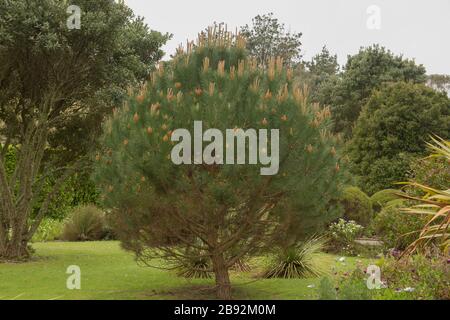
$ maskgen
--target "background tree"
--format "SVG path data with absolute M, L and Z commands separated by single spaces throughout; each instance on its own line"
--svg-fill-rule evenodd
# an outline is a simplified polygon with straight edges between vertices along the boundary
M 252 26 L 246 25 L 241 28 L 240 32 L 247 40 L 247 48 L 252 56 L 257 58 L 258 64 L 265 65 L 270 57 L 279 57 L 283 58 L 285 65 L 292 66 L 301 59 L 301 46 L 302 44 L 300 40 L 302 33 L 292 33 L 286 30 L 284 23 L 280 23 L 278 19 L 274 17 L 273 13 L 267 13 L 269 14 L 259 15 L 252 19 Z
M 103 143 L 105 152 L 99 152 L 96 178 L 104 191 L 105 205 L 111 208 L 116 231 L 124 247 L 135 252 L 139 260 L 147 262 L 154 258 L 162 258 L 170 262 L 169 266 L 190 265 L 193 259 L 204 262 L 204 258 L 211 262 L 210 272 L 215 272 L 218 298 L 227 299 L 231 296 L 229 270 L 239 259 L 262 251 L 278 242 L 295 243 L 299 236 L 311 235 L 335 218 L 337 213 L 330 204 L 330 200 L 337 196 L 342 175 L 336 150 L 336 141 L 328 131 L 330 115 L 328 109 L 322 109 L 317 105 L 310 105 L 302 91 L 293 87 L 292 73 L 283 67 L 281 59 L 271 59 L 267 68 L 259 68 L 254 58 L 249 58 L 242 38 L 235 39 L 228 34 L 212 34 L 209 39 L 202 38 L 197 45 L 184 54 L 180 53 L 166 66 L 161 65 L 148 84 L 106 123 Z M 280 129 L 280 167 L 277 175 L 262 176 L 260 172 L 261 165 L 173 164 L 170 158 L 174 144 L 170 141 L 174 129 L 185 128 L 191 131 L 195 120 L 203 120 L 203 130 L 217 128 L 223 132 L 227 129 Z M 217 148 L 213 154 L 221 160 L 228 148 Z M 201 272 L 208 272 L 202 267 Z
M 69 30 L 67 26 L 67 1 L 57 0 L 38 1 L 0 1 L 0 123 L 0 259 L 20 259 L 28 256 L 27 244 L 48 212 L 52 202 L 60 191 L 61 187 L 72 173 L 84 166 L 83 158 L 92 147 L 104 116 L 113 106 L 121 101 L 128 85 L 135 85 L 147 77 L 153 65 L 162 55 L 161 47 L 169 36 L 150 31 L 140 18 L 136 18 L 127 6 L 106 0 L 97 1 L 81 0 L 76 3 L 82 10 L 81 29 Z M 5 155 L 12 146 L 16 149 L 14 169 L 8 174 L 5 166 Z M 39 211 L 32 215 L 36 202 L 42 202 Z
M 401 56 L 396 56 L 390 51 L 378 45 L 374 45 L 369 47 L 360 49 L 359 53 L 353 56 L 349 56 L 343 72 L 338 78 L 334 77 L 329 78 L 324 84 L 320 86 L 320 92 L 317 93 L 318 101 L 323 105 L 328 105 L 332 107 L 333 116 L 335 124 L 334 132 L 342 132 L 347 138 L 351 137 L 352 128 L 359 116 L 362 108 L 366 103 L 371 94 L 374 89 L 379 89 L 383 84 L 393 82 L 401 81 L 417 83 L 424 83 L 426 80 L 425 69 L 422 65 L 418 65 L 412 60 L 405 59 Z
M 322 100 L 321 96 L 328 94 L 321 88 L 323 84 L 329 85 L 331 79 L 337 78 L 340 67 L 337 60 L 337 55 L 332 55 L 324 45 L 320 53 L 316 54 L 310 61 L 299 63 L 295 69 L 295 80 L 299 85 L 304 86 L 304 85 L 308 86 L 310 94 L 310 99 L 315 102 L 323 101 Z
M 424 85 L 399 82 L 395 84 L 388 85 L 373 93 L 363 111 L 355 127 L 353 139 L 349 143 L 349 155 L 352 165 L 352 171 L 360 177 L 360 184 L 364 191 L 371 194 L 382 189 L 393 187 L 392 183 L 404 181 L 407 176 L 411 159 L 424 154 L 426 138 L 431 134 L 436 134 L 447 139 L 450 134 L 450 100 L 444 93 L 439 93 Z

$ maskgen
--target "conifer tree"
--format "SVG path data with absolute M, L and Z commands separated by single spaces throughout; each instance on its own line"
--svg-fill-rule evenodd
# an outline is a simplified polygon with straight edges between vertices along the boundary
M 225 299 L 231 298 L 229 270 L 235 263 L 244 257 L 262 253 L 276 244 L 291 245 L 303 237 L 316 232 L 337 216 L 331 204 L 339 191 L 342 172 L 336 150 L 338 142 L 329 132 L 330 110 L 308 102 L 306 89 L 294 88 L 291 70 L 285 68 L 282 59 L 271 58 L 265 69 L 260 68 L 255 59 L 248 56 L 243 38 L 225 31 L 210 29 L 207 35 L 200 36 L 196 44 L 189 43 L 185 52 L 181 47 L 173 60 L 160 66 L 145 86 L 130 95 L 128 103 L 117 109 L 104 126 L 103 151 L 97 154 L 96 178 L 103 190 L 105 203 L 110 208 L 115 227 L 124 247 L 135 252 L 139 260 L 149 263 L 152 258 L 162 258 L 174 265 L 186 265 L 193 259 L 208 259 L 215 277 L 218 298 Z M 279 129 L 279 171 L 272 175 L 261 175 L 262 164 L 220 164 L 231 148 L 228 140 L 224 142 L 222 150 L 214 149 L 214 164 L 194 163 L 199 155 L 194 153 L 188 157 L 191 164 L 174 164 L 171 158 L 173 148 L 177 146 L 173 136 L 176 129 L 184 128 L 191 132 L 195 121 L 202 121 L 203 132 L 214 127 L 224 133 L 228 129 L 242 130 Z M 203 149 L 206 154 L 211 142 L 204 142 Z M 258 151 L 269 153 L 273 144 L 269 144 L 267 149 Z M 248 143 L 245 150 L 247 157 L 251 151 Z

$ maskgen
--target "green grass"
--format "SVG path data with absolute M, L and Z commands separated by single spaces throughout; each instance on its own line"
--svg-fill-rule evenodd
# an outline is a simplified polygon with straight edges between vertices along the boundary
M 21 264 L 0 264 L 0 299 L 106 299 L 214 299 L 213 280 L 188 280 L 178 277 L 172 272 L 137 265 L 132 254 L 122 250 L 118 242 L 90 242 L 78 243 L 50 242 L 50 243 L 33 243 L 36 253 L 32 261 Z M 234 299 L 317 299 L 317 289 L 320 279 L 268 279 L 260 280 L 256 276 L 263 269 L 266 259 L 261 258 L 251 261 L 252 273 L 232 273 L 233 295 Z M 358 260 L 365 265 L 369 264 L 368 260 L 347 257 L 345 263 L 338 262 L 336 256 L 324 254 L 320 256 L 320 263 L 324 265 L 330 274 L 335 270 L 339 271 L 350 270 L 354 268 Z M 66 281 L 69 276 L 66 272 L 69 265 L 78 265 L 81 269 L 81 290 L 67 290 Z M 154 265 L 162 267 L 161 261 L 154 261 Z

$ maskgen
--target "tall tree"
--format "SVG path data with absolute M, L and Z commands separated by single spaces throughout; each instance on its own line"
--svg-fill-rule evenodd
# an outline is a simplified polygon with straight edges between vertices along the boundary
M 288 31 L 283 23 L 280 23 L 278 19 L 274 17 L 273 13 L 268 13 L 270 14 L 259 15 L 252 19 L 252 26 L 246 25 L 240 29 L 241 33 L 247 40 L 247 48 L 252 56 L 256 57 L 258 64 L 265 65 L 270 57 L 281 57 L 284 61 L 285 65 L 292 66 L 301 59 L 301 40 L 302 33 L 292 33 Z
M 304 85 L 308 86 L 310 93 L 310 98 L 315 102 L 321 101 L 321 97 L 324 93 L 321 87 L 324 83 L 329 83 L 330 79 L 337 77 L 340 69 L 336 54 L 332 55 L 325 45 L 320 53 L 316 54 L 310 61 L 302 62 L 298 64 L 295 70 L 295 81 L 300 85 L 304 86 Z
M 211 267 L 208 271 L 215 273 L 218 298 L 227 299 L 231 296 L 229 269 L 242 258 L 273 247 L 274 242 L 293 244 L 301 235 L 308 235 L 323 228 L 325 224 L 336 218 L 331 199 L 338 196 L 342 173 L 336 148 L 337 140 L 328 132 L 330 111 L 310 104 L 302 91 L 294 87 L 292 72 L 283 67 L 281 59 L 271 59 L 266 68 L 261 68 L 245 49 L 245 42 L 240 36 L 236 39 L 228 34 L 212 34 L 207 38 L 201 38 L 197 46 L 177 55 L 167 66 L 161 66 L 146 86 L 138 93 L 105 124 L 104 151 L 99 153 L 96 177 L 104 192 L 106 205 L 111 208 L 116 230 L 125 248 L 133 250 L 141 261 L 147 262 L 156 256 L 178 265 L 189 265 L 189 260 L 206 259 Z M 268 175 L 262 175 L 261 169 L 271 166 L 269 162 L 278 167 Z M 192 139 L 178 136 L 179 128 L 184 128 Z M 193 131 L 196 121 L 202 121 L 203 132 Z M 183 157 L 183 163 L 170 161 L 179 154 Z M 267 139 L 262 138 L 260 130 L 267 130 Z M 242 138 L 245 145 L 242 149 L 236 145 Z M 279 135 L 279 153 L 275 138 Z M 243 163 L 231 165 L 243 157 Z M 266 157 L 272 157 L 272 161 L 265 161 Z
M 394 84 L 385 85 L 379 90 L 374 91 L 363 110 L 354 130 L 354 135 L 349 144 L 349 155 L 352 165 L 352 170 L 355 175 L 360 177 L 359 183 L 366 192 L 372 194 L 383 189 L 394 187 L 393 183 L 407 180 L 408 169 L 412 158 L 424 155 L 427 137 L 433 134 L 448 139 L 450 135 L 450 99 L 444 94 L 436 91 L 422 84 L 415 84 L 399 82 Z
M 147 77 L 155 62 L 161 58 L 163 53 L 160 49 L 169 36 L 150 31 L 141 18 L 136 18 L 131 10 L 122 3 L 106 0 L 93 1 L 79 0 L 77 4 L 81 10 L 81 16 L 70 16 L 67 1 L 59 0 L 43 0 L 39 1 L 0 1 L 0 8 L 0 183 L 0 259 L 20 259 L 29 256 L 28 244 L 66 179 L 76 170 L 85 165 L 85 155 L 92 146 L 105 114 L 122 100 L 128 86 L 140 83 Z M 9 174 L 5 167 L 5 156 L 13 147 L 17 163 Z M 36 216 L 30 216 L 37 201 L 43 201 Z M 81 18 L 81 25 L 75 28 L 69 28 L 71 20 Z M 49 190 L 48 177 L 57 177 Z M 43 187 L 46 188 L 44 201 L 42 197 Z
M 326 46 L 324 46 L 320 53 L 316 54 L 310 61 L 305 64 L 310 72 L 315 75 L 319 78 L 328 76 L 335 75 L 339 72 L 339 65 L 337 59 L 337 55 L 332 55 Z
M 343 72 L 339 77 L 331 77 L 324 83 L 320 86 L 320 90 L 317 94 L 318 99 L 321 104 L 331 106 L 335 124 L 335 132 L 342 132 L 347 138 L 351 137 L 353 127 L 360 114 L 363 105 L 365 105 L 373 90 L 378 89 L 385 83 L 403 81 L 417 83 L 425 83 L 426 79 L 426 70 L 422 65 L 418 65 L 412 60 L 405 59 L 401 56 L 396 56 L 390 51 L 378 45 L 374 45 L 369 47 L 360 49 L 359 53 L 353 56 L 349 56 Z

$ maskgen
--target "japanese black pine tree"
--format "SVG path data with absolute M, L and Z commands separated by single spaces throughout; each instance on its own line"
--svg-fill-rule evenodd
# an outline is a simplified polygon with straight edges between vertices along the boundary
M 244 38 L 219 30 L 210 30 L 208 34 L 201 36 L 196 44 L 190 43 L 185 50 L 181 49 L 170 62 L 162 64 L 143 87 L 130 93 L 130 99 L 125 105 L 116 109 L 113 116 L 104 124 L 103 149 L 96 156 L 97 163 L 96 178 L 103 191 L 106 206 L 110 208 L 116 231 L 124 247 L 135 252 L 139 260 L 151 264 L 152 258 L 162 258 L 168 262 L 168 267 L 187 264 L 191 259 L 207 259 L 215 276 L 218 297 L 224 299 L 232 297 L 229 270 L 235 263 L 244 257 L 262 253 L 276 244 L 289 245 L 319 230 L 337 216 L 331 201 L 337 196 L 342 178 L 339 156 L 336 152 L 338 142 L 330 132 L 330 110 L 308 102 L 307 90 L 293 86 L 292 70 L 285 68 L 282 59 L 270 58 L 266 67 L 261 67 L 247 54 Z M 245 164 L 229 164 L 228 153 L 235 151 L 239 134 L 233 135 L 233 142 L 225 139 L 226 132 L 245 133 L 267 129 L 268 141 L 258 140 L 258 162 L 251 164 L 252 140 L 248 135 L 245 140 Z M 185 162 L 181 164 L 173 158 L 175 149 L 181 142 L 178 132 L 181 127 L 193 137 L 180 152 Z M 214 139 L 207 137 L 207 131 L 214 128 L 224 133 L 222 148 L 211 148 Z M 271 166 L 261 160 L 271 156 L 275 162 L 275 155 L 280 159 L 276 170 L 266 175 L 260 170 Z M 201 122 L 204 135 L 196 138 L 193 128 Z M 280 153 L 276 154 L 275 137 L 278 128 Z M 197 150 L 195 138 L 201 139 L 201 153 Z M 207 155 L 215 161 L 205 161 Z

